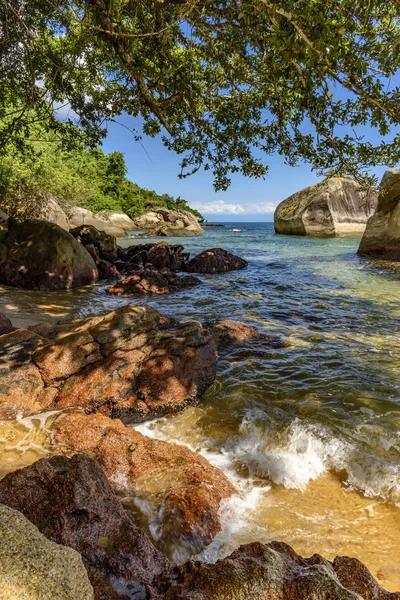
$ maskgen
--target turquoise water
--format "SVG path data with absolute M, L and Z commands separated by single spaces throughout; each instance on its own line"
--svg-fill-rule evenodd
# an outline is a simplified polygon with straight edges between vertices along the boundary
M 389 590 L 400 589 L 400 361 L 400 265 L 357 257 L 358 238 L 316 239 L 274 235 L 272 223 L 225 224 L 224 228 L 208 228 L 204 236 L 167 240 L 171 243 L 181 243 L 192 255 L 210 247 L 222 247 L 245 258 L 250 264 L 245 270 L 218 275 L 201 276 L 201 286 L 169 296 L 125 298 L 107 297 L 104 285 L 66 293 L 40 293 L 1 289 L 0 304 L 20 324 L 69 315 L 79 316 L 110 310 L 127 303 L 150 304 L 181 319 L 213 320 L 223 318 L 243 320 L 283 339 L 285 347 L 272 350 L 237 351 L 220 359 L 216 382 L 198 405 L 182 414 L 138 427 L 146 434 L 188 445 L 222 468 L 237 486 L 239 495 L 223 509 L 224 530 L 203 556 L 212 560 L 225 554 L 240 543 L 258 540 L 283 539 L 305 555 L 318 551 L 330 558 L 341 553 L 360 557 Z M 124 246 L 150 241 L 134 238 L 121 241 Z M 174 558 L 181 558 L 177 548 Z

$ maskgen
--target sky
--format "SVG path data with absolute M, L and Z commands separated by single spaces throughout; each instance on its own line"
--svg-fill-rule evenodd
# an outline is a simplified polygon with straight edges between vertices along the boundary
M 182 180 L 177 177 L 180 171 L 179 163 L 182 158 L 164 147 L 160 138 L 143 137 L 142 142 L 137 142 L 127 128 L 141 130 L 140 121 L 124 114 L 117 119 L 121 124 L 109 123 L 107 137 L 103 143 L 103 150 L 107 152 L 118 151 L 123 152 L 127 163 L 129 179 L 143 187 L 154 190 L 160 194 L 167 193 L 175 197 L 180 196 L 186 200 L 191 207 L 199 210 L 205 218 L 214 221 L 258 222 L 273 221 L 273 214 L 276 207 L 280 202 L 298 190 L 316 183 L 322 179 L 306 164 L 302 164 L 297 167 L 286 166 L 282 157 L 277 155 L 267 157 L 270 170 L 265 179 L 248 178 L 238 174 L 233 174 L 230 188 L 226 191 L 215 192 L 213 188 L 213 177 L 211 173 L 200 170 L 195 174 Z M 373 170 L 379 177 L 383 176 L 385 168 Z

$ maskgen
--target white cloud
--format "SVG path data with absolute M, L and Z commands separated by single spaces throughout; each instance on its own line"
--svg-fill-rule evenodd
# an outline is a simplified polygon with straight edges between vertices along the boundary
M 263 203 L 235 204 L 227 203 L 222 200 L 215 200 L 217 201 L 205 202 L 191 202 L 191 206 L 204 214 L 214 214 L 218 215 L 227 214 L 235 214 L 239 215 L 248 214 L 260 214 L 273 213 L 276 207 L 271 203 Z

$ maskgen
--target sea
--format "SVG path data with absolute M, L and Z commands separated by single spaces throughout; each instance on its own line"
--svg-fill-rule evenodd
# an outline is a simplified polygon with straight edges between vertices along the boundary
M 400 264 L 363 258 L 356 254 L 360 239 L 351 237 L 320 239 L 275 234 L 272 223 L 254 223 L 224 223 L 224 227 L 207 227 L 204 236 L 167 239 L 168 243 L 181 244 L 193 255 L 210 248 L 223 248 L 246 259 L 249 264 L 244 270 L 214 275 L 201 275 L 201 285 L 169 296 L 124 298 L 107 297 L 104 285 L 61 293 L 36 293 L 0 288 L 0 307 L 14 312 L 16 325 L 72 316 L 77 317 L 111 310 L 128 303 L 149 304 L 180 319 L 217 320 L 226 318 L 243 321 L 283 340 L 282 348 L 236 351 L 220 359 L 215 382 L 197 406 L 191 407 L 179 414 L 139 425 L 136 429 L 149 436 L 184 445 L 200 453 L 227 474 L 239 492 L 221 508 L 222 530 L 199 557 L 210 562 L 227 555 L 241 544 L 256 541 L 283 540 L 305 557 L 318 553 L 331 560 L 337 555 L 355 556 L 364 562 L 386 590 L 400 590 Z M 170 554 L 177 562 L 187 559 L 187 547 L 173 547 Z M 125 246 L 153 240 L 131 237 L 120 241 Z M 28 438 L 18 446 L 29 454 L 35 451 Z M 149 522 L 149 531 L 155 531 L 157 522 Z

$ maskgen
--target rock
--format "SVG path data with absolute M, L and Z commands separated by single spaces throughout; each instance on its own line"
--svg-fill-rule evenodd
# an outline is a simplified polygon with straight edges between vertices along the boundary
M 218 340 L 218 349 L 228 347 L 245 345 L 250 344 L 252 349 L 256 350 L 258 347 L 277 348 L 284 347 L 284 343 L 278 337 L 269 335 L 252 326 L 246 324 L 242 322 L 225 319 L 214 324 L 213 328 Z
M 158 208 L 154 211 L 146 213 L 134 219 L 134 223 L 138 228 L 148 230 L 149 235 L 178 236 L 184 235 L 193 236 L 200 235 L 205 232 L 198 222 L 197 218 L 192 213 L 182 210 L 171 210 L 163 208 Z
M 19 223 L 14 223 L 3 240 L 6 252 L 0 265 L 0 282 L 15 287 L 44 290 L 65 289 L 91 284 L 97 279 L 97 270 L 92 258 L 83 246 L 76 241 L 74 237 L 57 225 L 44 221 L 30 220 Z
M 195 561 L 187 562 L 175 572 L 171 585 L 163 596 L 165 600 L 207 599 L 220 600 L 373 600 L 400 600 L 400 594 L 391 594 L 382 590 L 375 581 L 370 583 L 365 590 L 359 580 L 359 569 L 352 574 L 349 563 L 346 577 L 342 572 L 336 572 L 337 565 L 336 560 L 333 564 L 317 554 L 309 558 L 303 558 L 295 553 L 293 549 L 281 542 L 273 542 L 266 545 L 255 543 L 242 546 L 228 557 L 212 565 Z M 367 569 L 359 563 L 367 573 Z M 365 595 L 360 594 L 361 589 Z
M 83 407 L 89 412 L 99 411 L 109 416 L 136 422 L 176 412 L 197 401 L 214 380 L 217 360 L 216 341 L 209 331 L 196 321 L 183 323 L 164 318 L 153 308 L 128 305 L 108 314 L 52 324 L 42 324 L 3 335 L 0 351 L 0 418 L 11 419 L 21 412 L 25 416 L 46 410 L 73 407 Z
M 123 229 L 125 232 L 130 231 L 137 229 L 137 227 L 132 219 L 127 215 L 123 213 L 118 213 L 114 212 L 112 213 L 100 213 L 96 216 L 102 219 L 107 224 L 111 227 Z
M 124 261 L 128 261 L 128 265 L 136 270 L 147 266 L 151 266 L 159 270 L 166 268 L 172 271 L 176 271 L 183 270 L 185 264 L 189 258 L 189 254 L 183 252 L 184 248 L 180 245 L 168 245 L 167 242 L 163 241 L 156 244 L 147 244 L 135 245 L 128 248 L 122 258 Z M 127 265 L 124 269 L 128 270 Z
M 146 587 L 151 587 L 156 579 L 170 568 L 169 562 L 153 545 L 141 529 L 137 527 L 112 490 L 103 471 L 93 460 L 82 454 L 77 454 L 71 457 L 59 456 L 40 460 L 33 465 L 9 474 L 0 481 L 0 502 L 21 512 L 32 523 L 37 526 L 42 534 L 52 541 L 74 549 L 80 554 L 95 592 L 95 598 L 109 600 L 120 597 L 111 583 L 120 580 L 139 584 L 146 593 Z
M 66 213 L 64 211 L 54 198 L 48 197 L 45 202 L 38 204 L 38 209 L 31 214 L 29 218 L 33 218 L 50 222 L 55 224 L 67 231 L 69 230 L 70 226 Z
M 319 237 L 330 237 L 344 235 L 354 235 L 363 233 L 368 219 L 374 212 L 377 202 L 377 195 L 373 192 L 362 192 L 358 183 L 352 177 L 333 177 L 297 192 L 279 204 L 275 211 L 274 218 L 275 233 Z
M 368 256 L 395 261 L 400 261 L 400 169 L 393 169 L 385 172 L 380 185 L 380 190 L 376 212 L 369 220 L 358 250 L 358 254 Z
M 360 595 L 365 600 L 400 600 L 400 592 L 396 593 L 392 593 L 388 592 L 381 587 L 363 563 L 356 559 L 345 556 L 337 556 L 333 562 L 333 568 L 342 586 Z
M 0 600 L 91 600 L 95 597 L 80 555 L 75 550 L 57 544 L 43 536 L 34 525 L 19 512 L 1 504 L 0 511 Z
M 199 279 L 193 276 L 179 276 L 165 268 L 161 273 L 149 269 L 145 269 L 131 275 L 110 287 L 106 290 L 108 295 L 116 295 L 120 296 L 125 295 L 145 294 L 162 295 L 169 294 L 184 289 L 188 287 L 192 287 L 201 283 Z
M 117 226 L 110 222 L 94 214 L 89 210 L 79 207 L 69 207 L 67 215 L 72 229 L 85 225 L 95 227 L 98 231 L 103 231 L 116 238 L 121 238 L 126 236 L 126 232 L 125 228 Z
M 162 551 L 175 559 L 197 553 L 211 542 L 216 533 L 220 530 L 219 507 L 222 500 L 231 496 L 235 490 L 223 473 L 211 465 L 200 455 L 182 446 L 147 438 L 118 420 L 113 420 L 101 415 L 89 415 L 68 412 L 60 415 L 52 425 L 52 439 L 58 453 L 61 449 L 68 454 L 82 452 L 93 458 L 99 463 L 115 490 L 126 498 L 131 496 L 136 506 L 144 511 L 143 517 L 152 531 L 155 542 Z
M 100 259 L 95 260 L 95 261 L 98 272 L 99 279 L 104 280 L 120 280 L 122 277 L 116 266 L 107 261 Z
M 0 211 L 0 263 L 2 259 L 2 253 L 3 251 L 1 249 L 3 245 L 2 242 L 3 240 L 6 236 L 9 230 L 11 223 L 11 221 L 9 217 L 6 213 L 1 210 Z
M 204 251 L 193 258 L 186 265 L 185 270 L 190 273 L 202 273 L 206 274 L 227 272 L 228 271 L 242 269 L 248 266 L 248 263 L 243 259 L 219 248 L 216 248 Z
M 82 245 L 86 247 L 94 260 L 99 259 L 113 263 L 117 258 L 118 254 L 117 249 L 116 238 L 104 231 L 100 231 L 93 226 L 89 225 L 84 225 L 71 229 L 70 232 Z
M 4 313 L 0 312 L 0 336 L 4 334 L 12 332 L 15 328 L 13 327 L 11 322 L 10 320 Z
M 34 190 L 30 189 L 29 192 L 25 192 L 21 198 L 14 198 L 8 201 L 8 205 L 10 210 L 10 214 L 16 218 L 25 220 L 32 219 L 41 220 L 56 224 L 63 229 L 69 231 L 70 225 L 66 213 L 63 208 L 54 196 L 42 190 Z

